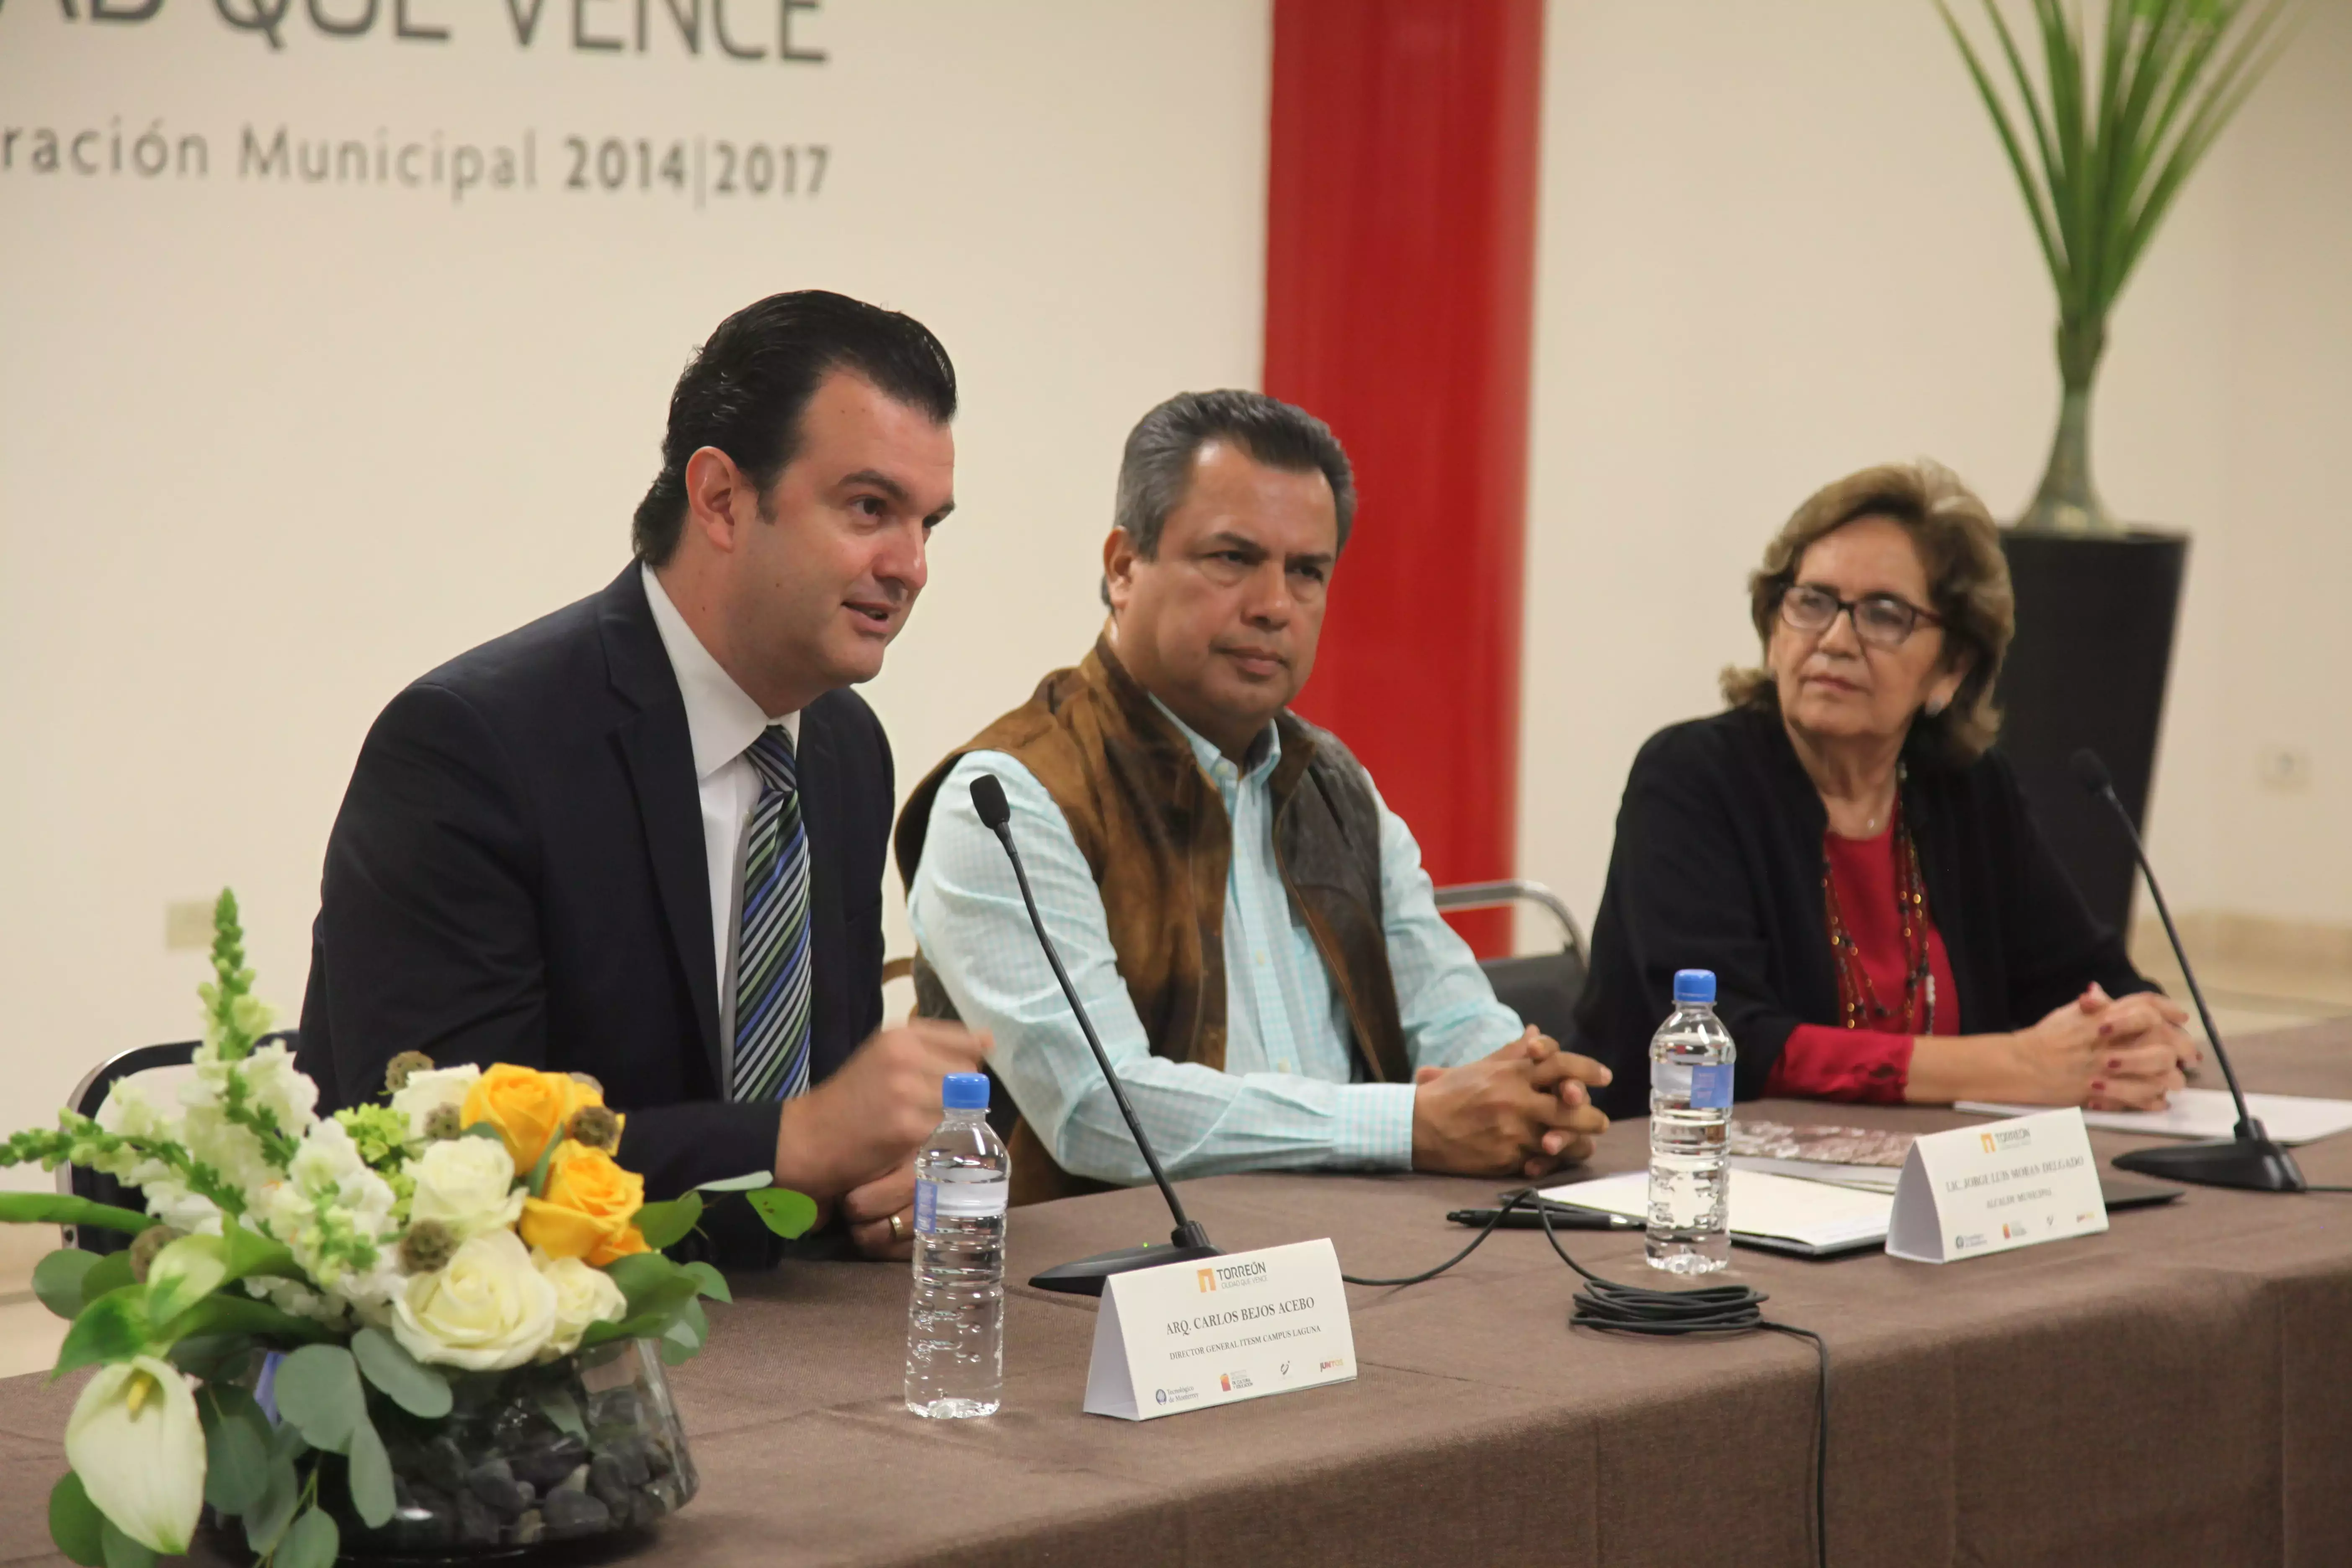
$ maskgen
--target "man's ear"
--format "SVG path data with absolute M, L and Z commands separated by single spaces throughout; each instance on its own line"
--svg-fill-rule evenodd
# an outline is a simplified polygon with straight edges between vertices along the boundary
M 1115 615 L 1122 609 L 1131 591 L 1134 567 L 1139 558 L 1135 550 L 1132 536 L 1122 528 L 1115 526 L 1108 532 L 1103 546 L 1104 598 Z
M 685 470 L 685 490 L 688 510 L 688 524 L 713 548 L 730 553 L 738 546 L 739 516 L 747 501 L 752 513 L 758 510 L 757 489 L 728 454 L 713 446 L 698 448 L 689 458 Z

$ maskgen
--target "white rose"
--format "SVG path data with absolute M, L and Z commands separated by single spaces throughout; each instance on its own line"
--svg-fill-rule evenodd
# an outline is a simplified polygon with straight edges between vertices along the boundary
M 124 1534 L 157 1553 L 185 1553 L 201 1510 L 206 1469 L 206 1441 L 187 1378 L 168 1363 L 148 1356 L 102 1366 L 83 1390 L 68 1420 L 65 1439 L 66 1456 L 93 1504 Z
M 530 1360 L 548 1344 L 556 1324 L 557 1288 L 534 1268 L 529 1253 L 513 1231 L 499 1230 L 480 1234 L 460 1246 L 446 1267 L 436 1273 L 412 1278 L 393 1304 L 392 1331 L 418 1361 L 476 1370 L 506 1370 Z
M 406 1116 L 413 1140 L 425 1138 L 425 1123 L 434 1110 L 444 1105 L 459 1110 L 468 1091 L 481 1075 L 481 1068 L 472 1063 L 450 1068 L 424 1070 L 413 1073 L 404 1087 L 391 1095 L 390 1107 Z
M 586 1329 L 595 1321 L 618 1321 L 626 1312 L 626 1300 L 619 1287 L 604 1272 L 573 1258 L 555 1258 L 534 1247 L 531 1255 L 534 1265 L 555 1291 L 555 1323 L 553 1334 L 539 1358 L 547 1361 L 575 1352 Z
M 478 1137 L 465 1137 L 432 1142 L 412 1168 L 415 1182 L 409 1212 L 410 1221 L 433 1220 L 442 1223 L 461 1241 L 488 1230 L 512 1228 L 520 1215 L 525 1194 L 514 1185 L 513 1162 L 501 1141 Z

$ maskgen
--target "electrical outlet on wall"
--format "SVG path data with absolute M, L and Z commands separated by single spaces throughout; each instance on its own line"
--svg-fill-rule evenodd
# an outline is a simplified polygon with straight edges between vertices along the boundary
M 214 905 L 209 900 L 167 901 L 164 910 L 164 943 L 167 951 L 203 950 L 210 948 L 214 935 Z
M 2309 752 L 2302 748 L 2270 743 L 2259 749 L 2257 764 L 2259 780 L 2265 788 L 2282 792 L 2300 792 L 2309 789 L 2313 769 Z

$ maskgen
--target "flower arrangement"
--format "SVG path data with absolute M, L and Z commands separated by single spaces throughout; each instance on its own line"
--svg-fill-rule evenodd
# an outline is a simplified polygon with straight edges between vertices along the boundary
M 707 1192 L 743 1192 L 772 1230 L 797 1237 L 815 1221 L 815 1205 L 756 1173 L 653 1205 L 617 1156 L 626 1123 L 590 1079 L 507 1065 L 440 1067 L 413 1052 L 393 1059 L 383 1100 L 317 1116 L 318 1091 L 282 1043 L 264 1043 L 272 1015 L 252 994 L 234 895 L 218 900 L 204 1037 L 174 1104 L 125 1079 L 92 1118 L 63 1111 L 54 1131 L 21 1131 L 0 1144 L 0 1165 L 86 1166 L 140 1190 L 146 1213 L 57 1194 L 0 1193 L 0 1220 L 103 1227 L 133 1236 L 127 1251 L 52 1251 L 35 1270 L 37 1298 L 69 1323 L 53 1375 L 95 1366 L 67 1426 L 68 1472 L 50 1496 L 50 1531 L 67 1557 L 89 1568 L 142 1568 L 157 1553 L 184 1552 L 206 1507 L 273 1568 L 320 1568 L 356 1550 L 503 1548 L 646 1523 L 690 1496 L 693 1483 L 656 1366 L 697 1354 L 710 1331 L 702 1300 L 730 1299 L 717 1268 L 663 1256 L 697 1226 Z

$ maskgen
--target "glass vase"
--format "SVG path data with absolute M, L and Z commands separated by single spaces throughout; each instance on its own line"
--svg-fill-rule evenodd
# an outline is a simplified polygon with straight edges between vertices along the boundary
M 339 1527 L 341 1561 L 381 1564 L 473 1563 L 570 1553 L 564 1549 L 645 1531 L 695 1496 L 698 1481 L 654 1341 L 613 1342 L 548 1364 L 452 1376 L 453 1410 L 438 1421 L 417 1418 L 372 1394 L 370 1410 L 394 1474 L 395 1512 L 384 1525 L 371 1528 L 352 1510 L 342 1457 L 319 1453 L 303 1461 L 320 1466 L 318 1496 Z M 253 1389 L 266 1411 L 272 1409 L 270 1365 L 262 1368 Z M 242 1531 L 232 1524 L 226 1544 L 242 1547 Z

